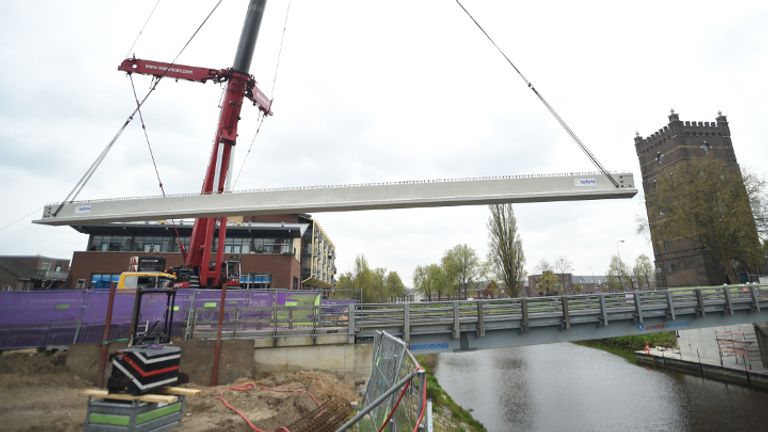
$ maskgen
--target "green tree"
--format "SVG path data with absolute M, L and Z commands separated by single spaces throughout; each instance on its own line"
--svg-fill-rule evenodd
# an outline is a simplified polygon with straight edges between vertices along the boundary
M 643 289 L 643 284 L 646 290 L 651 290 L 655 288 L 655 272 L 654 267 L 649 257 L 645 254 L 641 254 L 636 258 L 633 270 L 634 277 L 638 285 L 638 289 Z
M 631 290 L 631 279 L 629 276 L 629 271 L 626 264 L 621 260 L 619 256 L 613 255 L 611 259 L 607 273 L 607 282 L 609 286 L 609 290 L 613 292 Z
M 371 301 L 376 302 L 385 302 L 390 300 L 389 295 L 386 288 L 386 279 L 387 269 L 379 267 L 372 270 L 372 290 Z
M 354 288 L 354 277 L 351 272 L 346 272 L 341 274 L 337 280 L 335 288 L 341 290 L 350 290 Z
M 413 278 L 414 284 L 414 288 L 428 300 L 441 300 L 448 294 L 447 283 L 444 270 L 439 264 L 430 264 L 425 266 L 417 266 L 414 272 Z
M 486 286 L 483 292 L 483 296 L 487 298 L 496 298 L 501 296 L 502 292 L 498 285 L 495 281 L 491 280 Z
M 466 244 L 462 244 L 454 247 L 446 251 L 441 261 L 447 281 L 452 288 L 465 298 L 468 296 L 468 289 L 477 278 L 481 270 L 480 261 L 475 250 Z
M 352 291 L 355 298 L 361 298 L 361 302 L 386 302 L 405 295 L 405 287 L 397 273 L 393 271 L 389 271 L 385 268 L 379 267 L 372 269 L 364 255 L 356 256 L 352 272 L 346 272 L 340 275 L 336 283 L 336 289 L 347 295 Z
M 442 266 L 437 264 L 431 264 L 426 267 L 427 278 L 427 282 L 430 286 L 430 291 L 436 295 L 438 301 L 448 297 L 451 293 L 449 282 Z
M 398 273 L 394 271 L 391 271 L 387 273 L 385 281 L 386 290 L 387 294 L 391 299 L 395 299 L 404 297 L 406 292 L 405 287 Z
M 426 267 L 422 266 L 418 266 L 414 269 L 413 276 L 413 283 L 414 289 L 426 299 L 428 300 L 432 298 L 432 294 L 431 287 L 428 282 L 428 276 Z
M 364 255 L 358 255 L 355 259 L 353 270 L 353 284 L 354 288 L 361 291 L 362 295 L 362 302 L 373 302 L 375 297 L 373 291 L 373 273 L 368 264 L 367 260 Z
M 546 296 L 555 295 L 556 291 L 561 291 L 558 293 L 562 294 L 561 290 L 558 289 L 560 280 L 558 276 L 551 270 L 543 270 L 540 275 L 538 285 L 539 290 L 543 291 Z
M 362 293 L 355 288 L 354 279 L 354 275 L 350 272 L 345 272 L 340 275 L 337 280 L 332 294 L 334 298 L 344 298 L 361 299 L 360 294 Z
M 712 157 L 703 157 L 684 162 L 657 178 L 655 191 L 649 195 L 649 212 L 657 212 L 660 216 L 650 230 L 658 232 L 660 238 L 671 240 L 685 239 L 707 250 L 719 265 L 723 273 L 731 283 L 739 282 L 734 265 L 744 265 L 748 271 L 756 271 L 763 261 L 750 201 L 741 174 L 738 170 Z
M 525 275 L 524 265 L 525 259 L 521 240 L 518 232 L 517 223 L 511 204 L 493 204 L 489 206 L 490 214 L 487 225 L 489 232 L 489 261 L 492 265 L 498 278 L 503 281 L 507 292 L 512 297 L 518 297 L 522 294 Z

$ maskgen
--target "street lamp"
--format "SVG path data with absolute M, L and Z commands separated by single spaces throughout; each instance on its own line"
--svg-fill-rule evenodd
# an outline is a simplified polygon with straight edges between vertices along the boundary
M 617 252 L 618 266 L 618 276 L 620 284 L 621 291 L 625 291 L 625 288 L 623 287 L 622 276 L 623 265 L 620 257 L 619 244 L 619 243 L 623 243 L 626 241 L 624 240 L 617 240 L 616 245 Z

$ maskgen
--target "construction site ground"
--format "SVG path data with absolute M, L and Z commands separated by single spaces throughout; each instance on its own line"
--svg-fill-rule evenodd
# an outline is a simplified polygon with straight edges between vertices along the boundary
M 217 397 L 221 396 L 231 405 L 239 410 L 258 428 L 268 431 L 291 425 L 330 399 L 347 406 L 361 399 L 360 393 L 350 386 L 344 384 L 332 374 L 314 371 L 297 371 L 261 376 L 257 373 L 240 378 L 233 384 L 214 387 L 187 385 L 202 390 L 199 395 L 188 398 L 181 430 L 193 432 L 218 431 L 248 431 L 252 430 L 240 416 L 231 410 Z M 66 352 L 49 353 L 26 350 L 0 353 L 0 431 L 82 431 L 86 412 L 87 398 L 79 394 L 83 389 L 96 387 L 95 384 L 76 375 L 65 366 Z

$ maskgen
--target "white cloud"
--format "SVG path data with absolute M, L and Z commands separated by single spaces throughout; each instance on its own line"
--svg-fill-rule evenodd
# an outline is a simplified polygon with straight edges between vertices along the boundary
M 531 93 L 453 2 L 435 1 L 362 2 L 343 0 L 319 2 L 293 1 L 275 95 L 275 116 L 266 120 L 238 184 L 240 188 L 591 170 L 590 164 Z M 768 62 L 763 52 L 768 40 L 768 6 L 762 2 L 652 1 L 633 4 L 598 1 L 498 2 L 465 0 L 465 4 L 608 169 L 639 171 L 633 144 L 635 130 L 646 136 L 665 125 L 668 110 L 675 107 L 683 120 L 712 121 L 719 109 L 729 116 L 738 161 L 768 178 L 764 155 Z M 35 1 L 0 4 L 0 156 L 3 211 L 0 227 L 49 202 L 61 199 L 120 126 L 134 104 L 127 78 L 115 70 L 155 2 L 72 2 Z M 365 253 L 372 265 L 398 270 L 407 282 L 414 266 L 438 261 L 444 249 L 466 242 L 485 254 L 485 206 L 315 215 L 338 247 L 338 270 L 349 270 L 356 254 Z M 604 272 L 619 239 L 622 258 L 628 261 L 641 253 L 652 254 L 647 240 L 634 234 L 634 216 L 644 212 L 641 195 L 631 200 L 519 205 L 517 211 L 530 271 L 541 258 L 570 257 L 579 273 Z M 163 81 L 143 112 L 168 192 L 197 192 L 209 154 L 220 92 L 216 85 Z M 84 192 L 83 199 L 159 193 L 139 125 L 133 123 Z M 214 2 L 162 2 L 134 51 L 139 57 L 170 61 Z M 208 67 L 228 67 L 234 54 L 246 2 L 224 2 L 179 62 Z M 39 227 L 22 222 L 0 232 L 0 253 L 38 253 L 65 257 L 85 245 L 85 238 L 66 228 Z M 268 4 L 252 68 L 261 88 L 270 92 L 286 4 L 272 0 Z M 256 126 L 256 109 L 247 106 L 243 111 L 236 165 L 238 169 Z M 139 92 L 147 91 L 148 80 L 136 77 Z

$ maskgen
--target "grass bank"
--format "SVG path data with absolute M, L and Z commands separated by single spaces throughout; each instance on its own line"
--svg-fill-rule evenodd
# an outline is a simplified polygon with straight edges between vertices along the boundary
M 619 356 L 632 363 L 635 363 L 634 351 L 642 350 L 646 343 L 650 346 L 677 347 L 677 337 L 675 332 L 659 332 L 640 335 L 624 336 L 618 337 L 576 342 L 579 346 L 580 345 L 603 350 Z
M 425 370 L 427 374 L 428 387 L 427 391 L 428 397 L 432 400 L 434 412 L 443 412 L 449 415 L 451 421 L 448 430 L 457 432 L 461 431 L 484 432 L 488 432 L 484 425 L 472 417 L 471 413 L 456 403 L 440 385 L 434 373 L 437 363 L 437 355 L 421 355 L 417 356 L 417 360 Z

